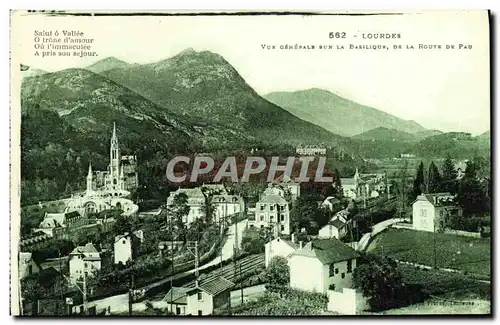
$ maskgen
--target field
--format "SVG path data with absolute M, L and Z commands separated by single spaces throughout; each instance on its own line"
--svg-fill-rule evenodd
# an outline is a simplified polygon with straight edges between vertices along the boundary
M 468 274 L 476 275 L 482 278 L 490 279 L 491 255 L 491 243 L 489 238 L 472 238 L 446 234 L 391 228 L 378 235 L 368 247 L 367 251 L 378 254 L 387 255 L 402 261 L 411 262 L 430 266 L 434 266 L 435 259 L 438 268 L 448 268 L 461 270 Z

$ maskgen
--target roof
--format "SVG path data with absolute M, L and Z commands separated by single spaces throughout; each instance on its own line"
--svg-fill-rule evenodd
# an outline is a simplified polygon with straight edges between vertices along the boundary
M 344 185 L 356 185 L 356 183 L 354 179 L 352 178 L 341 178 L 341 184 Z
M 338 229 L 339 229 L 343 228 L 346 224 L 340 220 L 338 219 L 334 219 L 334 220 L 329 222 L 329 224 L 333 226 Z
M 201 290 L 213 296 L 214 296 L 231 288 L 235 285 L 234 283 L 222 277 L 218 277 L 218 278 L 213 279 L 200 284 L 198 286 L 194 288 L 190 288 L 188 294 L 193 291 Z
M 308 243 L 301 249 L 295 251 L 292 255 L 306 256 L 311 257 L 317 258 L 322 264 L 330 264 L 356 258 L 360 255 L 354 249 L 335 238 L 331 238 L 329 239 L 318 239 Z
M 193 288 L 177 287 L 172 287 L 165 296 L 165 297 L 161 300 L 169 303 L 182 304 L 187 304 L 187 292 L 191 290 Z
M 341 201 L 338 199 L 332 196 L 330 196 L 326 198 L 324 202 L 326 202 L 326 201 L 332 204 L 332 205 L 339 204 Z
M 81 215 L 78 211 L 74 210 L 75 211 L 68 212 L 65 214 L 67 219 L 70 219 L 75 218 L 81 216 Z
M 259 203 L 267 203 L 282 204 L 286 204 L 288 203 L 284 198 L 279 195 L 275 194 L 270 194 L 262 196 L 258 202 Z
M 292 248 L 295 249 L 299 248 L 301 246 L 297 243 L 292 242 L 294 241 L 284 239 L 277 237 L 279 238 L 276 238 L 271 241 L 266 243 L 266 245 L 270 243 L 271 242 L 282 242 L 286 244 Z
M 445 206 L 456 205 L 455 198 L 457 197 L 448 192 L 444 192 L 442 193 L 431 193 L 419 195 L 416 200 L 412 202 L 412 204 L 418 201 L 426 200 L 435 206 Z
M 84 246 L 78 246 L 70 253 L 73 254 L 86 254 L 95 253 L 99 253 L 95 247 L 92 243 L 88 243 Z

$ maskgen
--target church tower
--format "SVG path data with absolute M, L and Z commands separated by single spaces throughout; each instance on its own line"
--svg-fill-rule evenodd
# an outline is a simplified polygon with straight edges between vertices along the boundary
M 93 179 L 91 163 L 89 163 L 89 168 L 87 177 L 87 181 L 86 190 L 88 196 L 93 190 Z
M 109 178 L 110 176 L 111 185 L 113 189 L 118 189 L 121 187 L 119 183 L 120 179 L 120 152 L 118 140 L 116 133 L 116 127 L 114 122 L 113 125 L 113 132 L 111 140 L 110 153 Z
M 359 172 L 357 167 L 356 170 L 354 177 L 353 177 L 354 179 L 357 195 L 360 195 L 361 191 L 360 186 L 360 177 Z

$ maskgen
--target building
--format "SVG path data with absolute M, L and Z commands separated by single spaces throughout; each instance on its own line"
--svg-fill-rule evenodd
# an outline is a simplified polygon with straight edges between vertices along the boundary
M 34 261 L 32 257 L 32 253 L 28 252 L 20 252 L 19 255 L 19 279 L 23 279 L 31 275 L 39 273 L 41 269 L 40 265 Z
M 293 288 L 312 292 L 325 293 L 329 290 L 340 290 L 344 288 L 350 288 L 352 284 L 352 275 L 353 271 L 356 267 L 356 260 L 359 255 L 354 249 L 348 246 L 337 239 L 318 239 L 307 243 L 304 247 L 293 252 L 289 259 L 290 275 L 290 287 Z
M 193 288 L 185 288 L 173 287 L 166 295 L 163 300 L 169 305 L 169 308 L 175 309 L 175 313 L 178 315 L 189 315 L 202 316 L 214 314 L 213 313 L 215 309 L 222 308 L 230 306 L 230 292 L 232 287 L 234 287 L 234 283 L 222 277 L 219 277 L 200 284 L 196 284 Z
M 298 155 L 307 156 L 326 155 L 326 147 L 322 146 L 312 145 L 304 145 L 306 146 L 298 145 L 300 146 L 296 147 L 296 152 Z
M 269 187 L 264 191 L 256 205 L 255 220 L 249 220 L 248 224 L 252 227 L 265 228 L 273 228 L 276 234 L 290 234 L 290 216 L 289 205 L 284 197 L 284 191 L 278 187 L 269 184 Z
M 193 288 L 181 287 L 172 287 L 162 300 L 167 303 L 167 310 L 171 310 L 176 315 L 187 315 L 187 292 Z
M 81 214 L 77 211 L 69 211 L 71 212 L 53 213 L 45 213 L 44 218 L 40 223 L 38 228 L 33 228 L 32 231 L 33 233 L 38 232 L 42 232 L 54 237 L 59 233 L 78 228 L 89 224 L 88 217 Z
M 338 199 L 332 196 L 328 196 L 321 204 L 321 207 L 333 212 L 338 211 L 342 206 L 342 202 Z
M 274 184 L 282 188 L 285 192 L 289 194 L 290 196 L 291 201 L 294 202 L 299 196 L 300 198 L 300 182 L 293 180 L 283 172 L 283 173 L 274 180 L 273 183 Z
M 110 162 L 106 171 L 98 171 L 95 173 L 91 173 L 87 178 L 87 189 L 95 190 L 104 189 L 110 191 L 119 190 L 132 191 L 138 188 L 137 161 L 136 156 L 121 156 L 121 152 L 116 130 L 116 125 L 113 123 L 113 131 L 110 143 Z
M 292 240 L 286 240 L 278 237 L 270 241 L 265 244 L 265 267 L 267 268 L 272 258 L 276 256 L 280 256 L 288 259 L 295 250 L 301 248 L 302 243 L 298 243 L 294 242 L 294 234 L 292 234 Z
M 353 178 L 341 178 L 341 184 L 343 189 L 343 193 L 345 197 L 351 198 L 353 200 L 364 197 L 366 198 L 379 196 L 382 193 L 388 192 L 388 187 L 387 178 L 386 174 L 360 174 L 357 168 Z
M 204 212 L 203 208 L 205 204 L 205 197 L 202 191 L 203 187 L 213 192 L 212 201 L 214 207 L 214 214 L 215 222 L 219 222 L 226 219 L 227 217 L 244 211 L 244 202 L 241 197 L 234 195 L 229 195 L 227 191 L 222 184 L 208 184 L 201 187 L 191 188 L 180 188 L 173 192 L 172 191 L 167 199 L 167 206 L 171 206 L 173 203 L 176 196 L 182 193 L 186 195 L 188 201 L 187 203 L 190 209 L 188 215 L 185 216 L 183 222 L 189 225 L 195 220 L 204 216 Z
M 133 260 L 139 255 L 140 244 L 144 241 L 143 232 L 142 230 L 138 230 L 131 234 L 130 233 L 126 233 L 122 235 L 115 236 L 114 245 L 114 263 L 117 264 L 121 263 L 125 265 L 129 261 Z
M 444 230 L 451 223 L 452 219 L 462 215 L 462 210 L 456 202 L 456 196 L 451 195 L 451 193 L 448 192 L 444 193 L 420 194 L 412 204 L 413 229 L 417 230 L 434 232 L 435 231 Z
M 321 238 L 333 238 L 340 239 L 346 235 L 347 233 L 347 224 L 343 221 L 339 219 L 333 219 L 335 220 L 330 220 L 328 224 L 321 228 L 318 233 L 318 237 Z
M 79 280 L 85 276 L 92 276 L 92 272 L 93 273 L 101 269 L 101 258 L 99 253 L 92 243 L 89 243 L 84 246 L 79 246 L 74 249 L 69 255 L 69 262 L 70 282 L 75 283 Z

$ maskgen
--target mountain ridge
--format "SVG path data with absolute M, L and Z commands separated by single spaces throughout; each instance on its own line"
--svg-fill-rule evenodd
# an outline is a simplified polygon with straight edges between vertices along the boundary
M 375 128 L 380 126 L 410 133 L 427 130 L 416 122 L 412 120 L 404 120 L 388 113 L 368 106 L 362 105 L 331 92 L 320 88 L 309 88 L 311 89 L 301 90 L 290 92 L 272 92 L 265 95 L 263 97 L 283 108 L 302 119 L 321 126 L 331 132 L 345 136 L 353 136 Z

